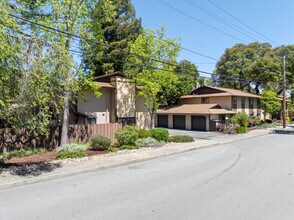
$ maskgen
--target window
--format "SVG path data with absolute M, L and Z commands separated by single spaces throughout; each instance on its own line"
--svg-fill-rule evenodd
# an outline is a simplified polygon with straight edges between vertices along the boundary
M 209 97 L 205 97 L 207 98 L 202 98 L 201 101 L 202 104 L 205 104 L 209 103 Z
M 242 97 L 242 106 L 241 104 L 242 109 L 245 109 L 245 97 Z
M 254 99 L 253 98 L 249 98 L 249 113 L 252 117 L 254 114 L 253 110 L 254 106 Z
M 235 96 L 233 97 L 232 98 L 232 109 L 236 110 L 237 108 L 237 97 Z

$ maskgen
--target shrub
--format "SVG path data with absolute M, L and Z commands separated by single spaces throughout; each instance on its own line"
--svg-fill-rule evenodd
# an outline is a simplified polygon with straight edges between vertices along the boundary
M 114 147 L 109 147 L 107 150 L 108 152 L 113 153 L 117 152 L 118 150 L 118 148 Z
M 169 137 L 168 141 L 171 142 L 181 143 L 188 142 L 194 142 L 194 138 L 190 136 L 184 135 L 176 135 Z
M 163 128 L 155 128 L 150 130 L 151 136 L 152 137 L 157 140 L 160 141 L 162 141 L 167 142 L 169 137 L 169 133 L 167 129 Z
M 107 150 L 110 146 L 111 144 L 111 140 L 109 138 L 99 135 L 93 135 L 91 138 L 91 140 L 90 145 L 91 149 L 101 151 Z
M 218 132 L 222 132 L 222 133 L 226 132 L 226 124 L 222 123 L 221 123 L 219 124 L 218 124 L 216 129 Z
M 148 138 L 141 138 L 136 141 L 136 145 L 139 147 L 162 147 L 163 145 L 162 143 L 155 139 L 151 137 L 146 137 Z
M 87 148 L 87 146 L 82 144 L 78 144 L 72 143 L 74 144 L 67 144 L 57 148 L 57 150 L 56 148 L 57 153 L 62 152 L 70 152 L 68 153 L 75 152 L 82 152 L 86 150 Z
M 47 152 L 46 149 L 40 148 L 31 148 L 27 149 L 23 149 L 11 151 L 6 153 L 2 154 L 1 158 L 3 159 L 1 160 L 8 160 L 14 157 L 18 157 L 20 158 L 33 155 L 36 154 L 44 153 Z
M 139 132 L 138 136 L 139 134 L 139 138 L 146 138 L 151 136 L 151 134 L 150 130 L 140 129 Z
M 233 116 L 230 120 L 232 121 L 233 119 L 234 123 L 236 120 L 238 124 L 244 127 L 248 127 L 250 119 L 250 118 L 246 113 L 242 112 L 239 112 Z
M 124 145 L 119 148 L 122 150 L 130 150 L 137 149 L 140 147 L 133 145 Z
M 139 128 L 134 126 L 125 126 L 122 131 L 117 131 L 115 132 L 115 136 L 118 142 L 121 146 L 124 145 L 134 145 L 136 140 L 138 139 Z
M 56 159 L 62 160 L 65 159 L 72 158 L 76 158 L 85 157 L 86 155 L 87 154 L 83 151 L 71 152 L 62 151 L 58 153 Z
M 69 144 L 61 146 L 56 149 L 57 153 L 57 157 L 55 158 L 60 159 L 75 158 L 82 157 L 86 156 L 85 150 L 87 149 L 87 145 L 83 144 L 79 144 L 73 143 L 75 144 Z
M 246 133 L 246 128 L 242 126 L 239 126 L 235 127 L 236 134 L 237 133 Z
M 291 122 L 291 118 L 288 116 L 286 116 L 286 122 L 289 123 Z

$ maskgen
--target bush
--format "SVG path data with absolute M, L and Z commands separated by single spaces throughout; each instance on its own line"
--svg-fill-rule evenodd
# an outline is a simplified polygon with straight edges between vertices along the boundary
M 56 159 L 62 160 L 65 159 L 72 158 L 76 158 L 85 157 L 86 155 L 87 154 L 83 151 L 73 152 L 70 152 L 62 151 L 58 153 Z
M 286 122 L 289 123 L 291 122 L 291 118 L 288 116 L 286 116 Z
M 101 151 L 107 150 L 110 146 L 111 144 L 111 140 L 109 138 L 99 135 L 93 135 L 91 138 L 91 140 L 90 145 L 91 149 Z
M 130 150 L 137 149 L 140 147 L 133 145 L 124 145 L 119 148 L 122 150 Z
M 150 130 L 151 136 L 152 137 L 157 140 L 160 141 L 162 141 L 167 142 L 169 137 L 169 133 L 167 129 L 163 128 L 155 128 Z
M 239 126 L 235 127 L 236 134 L 237 133 L 246 133 L 246 128 L 242 126 Z
M 184 135 L 176 135 L 169 137 L 168 141 L 171 142 L 181 143 L 188 142 L 194 142 L 194 138 L 190 136 Z
M 140 129 L 139 132 L 138 136 L 139 134 L 139 138 L 146 138 L 151 136 L 151 134 L 150 130 Z
M 31 148 L 27 149 L 23 149 L 11 151 L 6 153 L 2 154 L 1 158 L 3 159 L 1 160 L 8 160 L 14 157 L 18 157 L 20 158 L 33 155 L 35 154 L 39 154 L 47 152 L 46 149 L 42 148 Z
M 117 140 L 120 145 L 120 146 L 127 145 L 134 145 L 136 140 L 138 139 L 139 133 L 139 128 L 134 126 L 125 126 L 122 131 L 117 131 L 115 132 L 115 136 Z
M 216 129 L 218 132 L 225 133 L 226 131 L 226 124 L 222 123 L 218 124 Z
M 63 159 L 72 158 L 85 157 L 86 155 L 85 150 L 87 149 L 87 145 L 83 144 L 79 144 L 73 143 L 75 144 L 69 144 L 61 146 L 56 149 L 57 153 L 57 159 Z
M 84 152 L 87 148 L 87 146 L 83 144 L 78 144 L 75 143 L 71 144 L 67 144 L 60 147 L 56 148 L 57 153 L 62 152 L 70 152 L 68 153 L 75 152 Z
M 162 147 L 163 145 L 162 143 L 155 139 L 151 137 L 146 137 L 148 138 L 141 138 L 136 141 L 136 145 L 139 147 Z
M 109 147 L 107 150 L 108 152 L 113 153 L 117 152 L 118 150 L 118 148 L 114 147 Z
M 250 121 L 250 117 L 247 114 L 243 112 L 238 112 L 238 113 L 231 117 L 230 121 L 234 121 L 235 124 L 236 120 L 238 122 L 234 125 L 238 124 L 244 127 L 248 127 Z

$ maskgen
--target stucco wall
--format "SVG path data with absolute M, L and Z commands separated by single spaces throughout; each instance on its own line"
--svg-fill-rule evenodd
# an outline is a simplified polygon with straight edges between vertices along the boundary
M 144 104 L 144 97 L 140 96 L 136 98 L 136 124 L 139 128 L 146 129 L 150 129 L 151 127 L 151 118 L 149 113 L 147 109 Z M 155 114 L 154 117 L 154 121 L 156 117 L 156 115 Z
M 117 87 L 116 94 L 116 103 L 117 117 L 121 118 L 126 117 L 136 117 L 136 89 L 135 84 L 131 82 L 127 79 L 119 77 L 117 77 L 116 84 L 116 89 Z
M 102 95 L 97 99 L 92 92 L 86 95 L 86 96 L 88 100 L 86 103 L 81 97 L 78 97 L 77 106 L 77 111 L 83 113 L 87 115 L 92 115 L 96 117 L 96 121 L 98 124 L 101 123 L 110 123 L 111 121 L 110 116 L 110 112 L 114 103 L 113 94 L 113 90 L 108 88 L 101 88 L 101 91 Z
M 223 108 L 229 110 L 232 108 L 231 105 L 231 97 L 210 97 L 210 103 L 213 104 L 218 104 Z

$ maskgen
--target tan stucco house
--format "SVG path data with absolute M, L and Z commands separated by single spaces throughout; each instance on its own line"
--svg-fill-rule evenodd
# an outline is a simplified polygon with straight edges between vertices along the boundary
M 182 96 L 180 99 L 179 105 L 158 109 L 155 125 L 159 127 L 164 127 L 178 129 L 209 131 L 214 131 L 218 122 L 223 121 L 228 117 L 238 112 L 244 112 L 251 116 L 255 116 L 261 119 L 264 119 L 264 113 L 261 108 L 259 102 L 260 96 L 255 94 L 250 93 L 233 89 L 204 86 L 193 91 L 190 95 Z
M 149 114 L 147 110 L 144 105 L 144 97 L 137 97 L 137 91 L 141 88 L 137 86 L 127 78 L 121 73 L 117 72 L 115 73 L 101 76 L 97 77 L 97 84 L 101 86 L 101 91 L 102 95 L 98 98 L 95 97 L 93 93 L 88 94 L 87 97 L 88 101 L 85 102 L 82 98 L 78 98 L 77 103 L 77 112 L 81 113 L 88 116 L 85 120 L 85 123 L 98 124 L 120 122 L 124 124 L 134 124 L 141 128 L 150 128 L 150 119 Z

